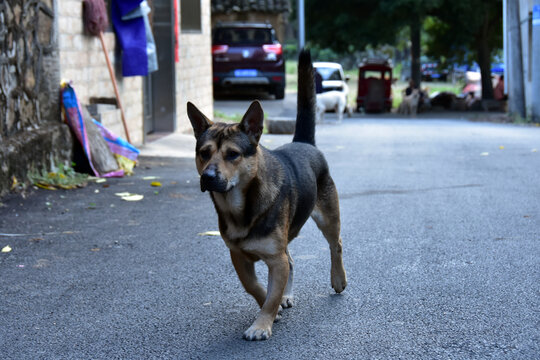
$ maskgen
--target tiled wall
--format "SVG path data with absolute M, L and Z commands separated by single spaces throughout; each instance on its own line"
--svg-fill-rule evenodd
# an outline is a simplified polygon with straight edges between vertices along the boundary
M 180 32 L 179 45 L 180 43 L 179 62 L 176 66 L 177 78 L 177 130 L 181 132 L 187 132 L 191 131 L 191 126 L 187 116 L 186 107 L 187 101 L 191 101 L 205 114 L 210 118 L 213 118 L 213 96 L 211 43 L 210 6 L 210 0 L 201 0 L 202 26 L 202 33 L 184 33 Z

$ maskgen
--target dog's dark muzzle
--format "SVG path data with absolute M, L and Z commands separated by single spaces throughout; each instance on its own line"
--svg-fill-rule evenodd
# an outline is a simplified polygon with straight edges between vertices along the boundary
M 222 176 L 215 165 L 210 165 L 205 169 L 201 175 L 200 183 L 202 192 L 209 191 L 222 193 L 227 191 L 227 182 Z

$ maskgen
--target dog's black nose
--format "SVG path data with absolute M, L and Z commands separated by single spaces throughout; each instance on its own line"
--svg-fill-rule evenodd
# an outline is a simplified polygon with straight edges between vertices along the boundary
M 218 170 L 216 165 L 210 165 L 202 172 L 200 182 L 202 192 L 207 191 L 224 192 L 226 191 L 227 183 L 222 177 Z
M 217 167 L 214 165 L 210 165 L 210 166 L 206 168 L 203 172 L 201 176 L 201 179 L 203 179 L 206 181 L 210 181 L 217 177 Z

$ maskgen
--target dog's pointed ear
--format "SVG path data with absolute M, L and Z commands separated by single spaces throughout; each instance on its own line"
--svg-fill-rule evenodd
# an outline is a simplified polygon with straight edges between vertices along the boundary
M 253 101 L 243 117 L 240 124 L 240 128 L 250 139 L 253 144 L 257 145 L 261 136 L 263 131 L 264 121 L 264 113 L 261 105 L 259 101 Z
M 187 106 L 187 113 L 193 128 L 195 137 L 197 139 L 214 123 L 206 117 L 195 105 L 188 101 Z

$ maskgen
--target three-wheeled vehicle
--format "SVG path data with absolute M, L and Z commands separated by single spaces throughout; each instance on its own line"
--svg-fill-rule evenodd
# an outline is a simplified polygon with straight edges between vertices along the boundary
M 361 111 L 362 109 L 366 112 L 377 112 L 390 111 L 392 106 L 392 68 L 389 60 L 373 59 L 366 59 L 359 67 L 358 91 L 357 100 L 357 111 Z

